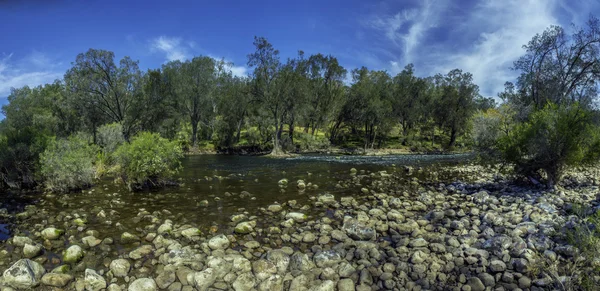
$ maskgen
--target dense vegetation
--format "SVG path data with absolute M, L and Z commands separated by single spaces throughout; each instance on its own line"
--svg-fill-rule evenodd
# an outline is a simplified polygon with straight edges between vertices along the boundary
M 0 124 L 0 185 L 20 188 L 35 186 L 37 181 L 45 179 L 48 187 L 62 189 L 77 188 L 88 184 L 88 176 L 77 178 L 75 185 L 64 185 L 57 170 L 90 166 L 81 164 L 57 163 L 51 159 L 70 146 L 83 145 L 71 136 L 98 146 L 94 168 L 99 172 L 115 172 L 134 184 L 151 184 L 173 173 L 177 163 L 172 160 L 180 153 L 161 160 L 166 165 L 153 165 L 160 173 L 133 173 L 147 165 L 133 165 L 126 155 L 140 161 L 153 161 L 148 155 L 156 153 L 134 146 L 136 142 L 154 146 L 150 139 L 171 149 L 173 144 L 161 139 L 173 140 L 180 149 L 191 151 L 206 150 L 234 151 L 240 148 L 274 153 L 323 150 L 333 147 L 369 149 L 391 147 L 425 151 L 471 147 L 471 139 L 481 152 L 514 164 L 519 172 L 534 179 L 541 171 L 550 185 L 559 180 L 565 167 L 596 159 L 600 145 L 598 141 L 597 81 L 600 77 L 599 47 L 600 31 L 597 19 L 592 17 L 587 27 L 568 37 L 561 27 L 552 27 L 525 46 L 526 54 L 515 63 L 515 69 L 522 72 L 516 85 L 507 83 L 505 92 L 499 94 L 504 103 L 497 107 L 494 99 L 481 97 L 470 73 L 456 69 L 430 77 L 417 77 L 411 63 L 395 76 L 363 67 L 348 71 L 340 65 L 334 56 L 318 54 L 307 56 L 301 50 L 295 58 L 282 60 L 278 51 L 265 38 L 255 37 L 255 51 L 248 55 L 248 65 L 253 71 L 246 77 L 233 76 L 230 63 L 204 56 L 185 61 L 172 61 L 159 68 L 141 72 L 136 61 L 126 57 L 116 62 L 113 52 L 93 49 L 78 55 L 62 80 L 34 88 L 14 88 L 2 110 L 6 117 Z M 344 83 L 346 76 L 351 76 L 351 84 Z M 166 149 L 155 149 L 163 155 Z
M 559 182 L 566 168 L 570 166 L 596 163 L 600 154 L 600 113 L 598 109 L 598 81 L 600 81 L 600 21 L 593 17 L 587 22 L 587 27 L 577 30 L 570 36 L 560 27 L 554 26 L 537 35 L 525 47 L 527 53 L 515 62 L 515 69 L 521 72 L 516 84 L 507 83 L 505 91 L 499 96 L 504 102 L 501 106 L 475 115 L 474 136 L 478 147 L 489 156 L 494 156 L 515 165 L 515 171 L 535 182 L 544 178 L 548 186 L 552 186 Z

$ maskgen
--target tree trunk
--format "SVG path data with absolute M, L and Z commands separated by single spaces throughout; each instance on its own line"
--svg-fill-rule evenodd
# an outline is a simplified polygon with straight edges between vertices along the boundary
M 294 123 L 294 118 L 292 118 L 289 125 L 289 133 L 288 133 L 290 140 L 290 141 L 293 145 L 294 141 L 293 143 L 295 124 Z
M 235 141 L 235 143 L 239 143 L 241 136 L 241 132 L 243 120 L 244 119 L 240 119 L 238 123 L 236 136 Z
M 198 122 L 192 121 L 192 135 L 191 137 L 192 147 L 196 147 L 197 142 L 197 138 Z
M 450 141 L 448 145 L 448 148 L 451 149 L 453 148 L 456 141 L 456 137 L 457 133 L 456 129 L 452 128 L 450 137 Z

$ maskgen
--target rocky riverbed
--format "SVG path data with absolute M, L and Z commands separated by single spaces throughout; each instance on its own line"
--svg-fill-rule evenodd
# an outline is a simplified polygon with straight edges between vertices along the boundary
M 587 205 L 589 212 L 598 211 L 599 178 L 598 171 L 573 171 L 560 188 L 549 190 L 523 185 L 500 173 L 494 167 L 460 166 L 449 169 L 460 175 L 462 181 L 421 181 L 392 173 L 352 170 L 345 179 L 336 182 L 336 187 L 350 189 L 359 185 L 360 191 L 344 196 L 315 192 L 304 206 L 293 200 L 254 210 L 248 209 L 232 215 L 228 226 L 218 229 L 194 225 L 177 214 L 177 208 L 151 212 L 140 208 L 132 221 L 119 221 L 120 214 L 108 207 L 98 207 L 91 213 L 76 209 L 65 209 L 57 215 L 48 216 L 44 209 L 31 205 L 16 215 L 3 214 L 15 221 L 13 237 L 0 244 L 1 290 L 24 289 L 57 290 L 379 290 L 547 290 L 576 287 L 581 281 L 582 268 L 600 267 L 600 258 L 582 258 L 577 246 L 570 245 L 566 235 L 582 221 L 572 212 L 576 205 Z M 302 188 L 303 181 L 280 182 L 279 188 Z M 108 227 L 117 231 L 99 232 Z M 91 221 L 103 228 L 90 226 Z M 592 264 L 577 264 L 583 260 Z

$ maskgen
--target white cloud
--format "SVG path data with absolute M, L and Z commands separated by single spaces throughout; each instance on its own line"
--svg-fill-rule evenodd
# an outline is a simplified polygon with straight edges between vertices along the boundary
M 401 57 L 392 57 L 380 56 L 384 68 L 395 74 L 405 65 L 412 62 L 418 74 L 425 76 L 448 72 L 455 67 L 473 74 L 475 83 L 480 86 L 480 93 L 485 96 L 494 96 L 502 90 L 505 82 L 514 80 L 518 73 L 511 69 L 514 61 L 524 54 L 522 47 L 537 33 L 541 33 L 551 24 L 560 24 L 556 15 L 562 0 L 508 0 L 506 1 L 481 1 L 474 7 L 453 6 L 424 1 L 420 7 L 399 11 L 391 17 L 375 16 L 367 26 L 384 34 L 387 41 L 380 45 L 397 55 L 400 51 Z M 427 38 L 432 28 L 438 27 L 445 33 L 440 39 Z M 568 23 L 562 25 L 568 27 Z
M 151 50 L 155 52 L 160 52 L 164 53 L 167 61 L 173 61 L 178 60 L 183 61 L 190 58 L 188 48 L 193 48 L 195 44 L 191 43 L 183 44 L 181 38 L 175 37 L 161 36 L 151 41 Z
M 61 63 L 55 62 L 41 52 L 34 52 L 29 55 L 21 59 L 14 59 L 14 54 L 10 54 L 0 57 L 0 97 L 5 97 L 9 95 L 11 88 L 19 88 L 27 85 L 32 87 L 52 82 L 63 77 L 63 72 L 58 68 Z
M 231 66 L 231 71 L 234 76 L 243 77 L 248 75 L 248 70 L 246 67 L 240 66 Z

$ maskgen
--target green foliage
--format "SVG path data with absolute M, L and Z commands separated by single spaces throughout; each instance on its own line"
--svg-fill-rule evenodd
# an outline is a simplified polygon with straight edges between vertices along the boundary
M 527 176 L 535 176 L 540 169 L 545 173 L 548 186 L 559 182 L 566 167 L 597 162 L 600 154 L 600 128 L 592 123 L 593 116 L 590 111 L 576 104 L 565 106 L 554 105 L 550 104 L 531 115 L 528 121 L 517 125 L 514 129 L 499 139 L 499 149 L 506 160 L 515 164 L 517 172 Z
M 112 123 L 110 124 L 106 124 L 98 128 L 97 139 L 96 143 L 101 147 L 104 152 L 109 154 L 115 152 L 118 147 L 126 141 L 123 137 L 123 128 L 121 124 L 117 123 Z
M 580 220 L 573 229 L 570 229 L 566 234 L 567 240 L 569 244 L 574 246 L 578 249 L 580 256 L 570 263 L 578 265 L 574 268 L 577 276 L 573 276 L 578 281 L 574 283 L 586 290 L 596 290 L 600 282 L 600 255 L 598 251 L 600 248 L 600 212 L 597 208 L 595 212 L 588 207 L 577 205 L 573 205 L 573 212 L 577 215 Z
M 294 139 L 296 146 L 297 150 L 305 152 L 310 152 L 315 151 L 324 150 L 328 149 L 331 145 L 329 139 L 322 135 L 314 135 L 306 133 L 300 132 L 296 132 Z
M 121 176 L 131 190 L 165 185 L 171 177 L 179 171 L 181 166 L 180 160 L 183 156 L 182 150 L 177 142 L 168 140 L 161 137 L 158 133 L 142 132 L 133 138 L 130 143 L 125 143 L 119 147 L 115 153 L 116 160 L 120 167 L 121 172 Z
M 40 172 L 43 177 L 46 188 L 51 191 L 64 192 L 88 187 L 92 185 L 95 177 L 95 172 L 94 162 L 98 151 L 98 147 L 90 144 L 85 140 L 73 136 L 66 139 L 52 139 L 46 149 L 40 156 Z
M 2 129 L 3 136 L 0 135 L 0 188 L 15 188 L 19 189 L 35 187 L 37 183 L 36 178 L 39 163 L 39 156 L 45 149 L 49 139 L 47 135 L 42 132 L 36 130 L 32 127 L 25 127 L 21 129 L 7 128 Z

